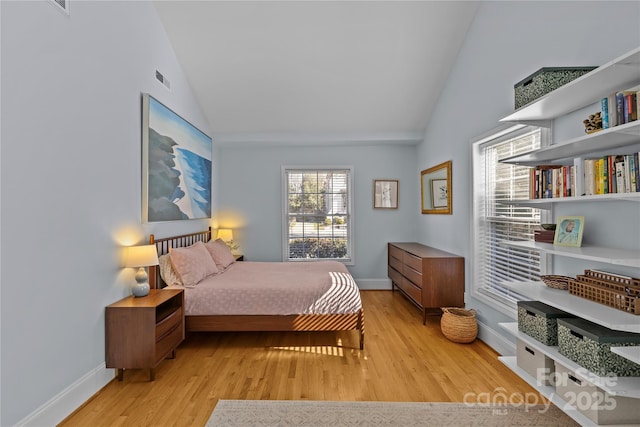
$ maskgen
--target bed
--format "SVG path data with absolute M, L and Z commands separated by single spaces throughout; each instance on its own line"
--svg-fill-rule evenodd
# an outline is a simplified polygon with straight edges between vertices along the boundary
M 191 272 L 184 274 L 185 283 L 175 284 L 170 276 L 167 283 L 162 279 L 172 275 L 167 272 L 166 261 L 171 251 L 172 264 L 178 265 L 180 253 L 205 246 L 218 263 L 212 248 L 222 241 L 211 241 L 211 228 L 205 231 L 157 239 L 151 234 L 150 243 L 156 246 L 160 260 L 161 266 L 150 266 L 149 281 L 152 290 L 167 287 L 182 287 L 185 292 L 185 325 L 187 331 L 335 331 L 355 330 L 359 335 L 359 349 L 364 350 L 364 315 L 358 288 L 345 266 L 338 261 L 276 262 L 229 261 L 227 266 L 217 264 L 218 271 L 210 275 L 208 269 L 192 280 L 198 284 L 186 283 Z M 194 270 L 201 270 L 200 265 L 195 266 L 194 258 L 188 258 Z M 223 257 L 232 256 L 230 252 Z

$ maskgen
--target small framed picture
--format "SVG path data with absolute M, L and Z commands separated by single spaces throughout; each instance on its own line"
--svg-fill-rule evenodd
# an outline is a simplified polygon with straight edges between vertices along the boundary
M 554 238 L 554 245 L 576 247 L 580 247 L 582 241 L 584 226 L 584 216 L 559 216 L 557 223 Z
M 445 208 L 448 206 L 447 179 L 431 179 L 431 187 L 432 207 L 437 209 L 440 208 Z
M 373 199 L 373 207 L 376 209 L 397 209 L 398 207 L 399 180 L 374 180 Z

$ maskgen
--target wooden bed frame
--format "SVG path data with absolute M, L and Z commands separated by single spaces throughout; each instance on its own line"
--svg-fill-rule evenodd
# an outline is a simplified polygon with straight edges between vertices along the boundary
M 364 314 L 362 308 L 358 313 L 348 314 L 312 314 L 290 315 L 227 315 L 185 316 L 186 331 L 332 331 L 355 330 L 359 332 L 359 349 L 364 350 Z M 157 239 L 151 233 L 149 243 L 155 245 L 159 256 L 169 252 L 169 248 L 186 247 L 199 241 L 208 242 L 211 238 L 211 227 L 207 230 L 199 232 Z M 149 281 L 151 289 L 159 289 L 165 286 L 160 276 L 160 268 L 152 265 L 149 269 Z

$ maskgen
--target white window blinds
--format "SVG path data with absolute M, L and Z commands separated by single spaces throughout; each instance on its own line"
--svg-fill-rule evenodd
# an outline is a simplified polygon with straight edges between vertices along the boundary
M 482 295 L 512 309 L 519 296 L 501 285 L 506 282 L 517 281 L 535 281 L 539 279 L 541 262 L 539 252 L 523 250 L 505 246 L 500 243 L 506 240 L 534 240 L 534 230 L 540 225 L 540 209 L 503 203 L 510 200 L 525 200 L 529 198 L 529 167 L 500 163 L 501 159 L 535 150 L 540 147 L 543 134 L 540 128 L 516 126 L 483 139 L 474 144 L 473 162 L 474 172 L 473 222 L 474 252 L 472 268 L 474 293 Z
M 283 259 L 289 261 L 317 259 L 332 259 L 348 262 L 352 260 L 352 246 L 351 179 L 352 173 L 351 168 L 330 169 L 332 168 L 318 169 L 295 168 L 283 167 L 284 199 L 283 246 L 284 250 Z

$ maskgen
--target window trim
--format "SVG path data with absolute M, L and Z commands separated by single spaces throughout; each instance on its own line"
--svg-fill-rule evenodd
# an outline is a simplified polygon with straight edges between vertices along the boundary
M 354 165 L 281 165 L 281 213 L 282 221 L 281 225 L 282 253 L 282 261 L 287 262 L 318 261 L 329 260 L 341 262 L 346 265 L 355 265 L 354 221 L 355 217 L 354 212 L 354 187 L 353 183 Z M 318 258 L 310 259 L 306 258 L 296 259 L 292 259 L 288 257 L 288 241 L 289 237 L 288 232 L 288 171 L 292 170 L 307 171 L 334 170 L 349 171 L 347 181 L 348 194 L 347 201 L 348 216 L 347 237 L 347 242 L 349 258 L 342 259 L 332 258 Z
M 475 279 L 479 273 L 479 262 L 476 244 L 480 230 L 476 227 L 477 217 L 476 194 L 483 193 L 484 189 L 476 178 L 478 172 L 477 167 L 482 145 L 491 141 L 499 142 L 509 135 L 517 137 L 518 133 L 525 133 L 529 125 L 508 123 L 494 128 L 471 140 L 472 145 L 471 162 L 471 185 L 470 200 L 471 206 L 470 225 L 472 246 L 471 251 L 471 296 L 498 311 L 511 317 L 517 316 L 517 305 L 500 294 L 492 292 L 480 286 Z M 544 253 L 540 253 L 539 262 L 540 275 L 547 274 L 551 269 L 551 257 Z M 548 146 L 551 140 L 551 129 L 540 126 L 541 134 L 540 148 Z M 553 217 L 553 211 L 540 209 L 540 223 L 549 222 Z M 518 295 L 514 291 L 512 295 Z

